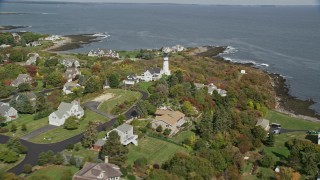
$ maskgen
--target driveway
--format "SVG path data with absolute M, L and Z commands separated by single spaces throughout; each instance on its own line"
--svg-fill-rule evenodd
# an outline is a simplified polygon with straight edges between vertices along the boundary
M 26 140 L 28 140 L 34 137 L 50 130 L 57 128 L 57 126 L 50 125 L 46 125 L 48 126 L 45 126 L 29 133 L 21 137 L 21 139 Z
M 82 137 L 83 137 L 83 133 L 82 133 L 75 136 L 60 142 L 49 144 L 36 144 L 23 139 L 20 139 L 20 141 L 23 145 L 28 147 L 28 151 L 24 160 L 16 166 L 10 169 L 9 172 L 12 172 L 16 174 L 21 174 L 23 171 L 23 166 L 26 164 L 30 164 L 33 166 L 37 164 L 39 154 L 42 152 L 46 152 L 50 150 L 51 150 L 56 153 L 60 152 L 66 148 L 68 144 L 74 144 L 81 141 Z M 98 131 L 104 131 L 107 129 L 111 129 L 115 122 L 116 122 L 116 118 L 114 117 L 109 121 L 103 124 L 98 125 L 97 128 Z M 9 139 L 9 137 L 2 135 L 0 135 L 0 142 L 1 144 L 5 144 Z M 135 106 L 132 106 L 125 114 L 127 119 L 129 115 L 131 115 L 135 110 Z M 142 95 L 141 99 L 143 100 L 147 99 L 148 95 L 148 94 L 144 92 L 140 92 Z M 93 102 L 92 107 L 93 108 L 97 109 L 96 103 L 95 105 Z M 90 104 L 89 102 L 89 106 L 90 108 Z M 101 111 L 96 110 L 99 112 Z
M 98 108 L 101 103 L 101 102 L 94 101 L 91 101 L 87 102 L 83 104 L 82 105 L 87 108 L 93 111 L 98 114 L 99 114 L 108 118 L 111 119 L 115 118 L 115 116 L 111 115 L 99 110 Z

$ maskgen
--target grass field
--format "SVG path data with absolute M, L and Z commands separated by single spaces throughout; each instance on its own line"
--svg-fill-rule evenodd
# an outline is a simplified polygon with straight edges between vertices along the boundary
M 149 164 L 153 164 L 156 163 L 161 164 L 167 160 L 171 157 L 177 152 L 182 151 L 186 151 L 188 150 L 183 147 L 179 146 L 168 142 L 146 136 L 138 141 L 139 145 L 137 146 L 131 145 L 129 146 L 129 150 L 128 159 L 126 163 L 129 165 L 134 163 L 133 162 L 137 159 L 143 157 L 147 158 Z
M 79 169 L 73 166 L 56 166 L 52 165 L 38 170 L 34 172 L 25 179 L 28 180 L 32 180 L 38 176 L 44 176 L 48 177 L 44 180 L 58 180 L 62 177 L 64 172 L 70 170 L 73 176 L 76 172 L 80 170 Z M 37 179 L 39 179 L 38 177 Z
M 20 163 L 25 157 L 25 155 L 19 155 L 19 158 L 17 162 L 8 164 L 0 161 L 0 171 L 6 171 L 12 168 Z M 5 144 L 0 144 L 0 150 L 2 151 L 7 150 L 7 148 Z
M 104 102 L 99 108 L 100 110 L 105 112 L 111 114 L 112 110 L 118 105 L 125 102 L 126 101 L 131 102 L 137 100 L 141 97 L 141 94 L 138 92 L 131 91 L 127 90 L 115 89 L 108 89 L 107 92 L 110 93 L 115 94 L 115 97 L 112 98 L 107 101 Z
M 90 157 L 92 159 L 96 159 L 98 156 L 98 152 L 87 149 L 82 146 L 81 143 L 76 143 L 75 146 L 79 147 L 79 150 L 78 151 L 72 150 L 65 150 L 63 151 L 64 153 L 69 155 L 73 155 L 77 157 L 81 157 L 85 158 L 86 157 Z
M 72 130 L 68 130 L 63 128 L 63 126 L 59 127 L 42 134 L 31 139 L 30 140 L 31 142 L 38 143 L 52 143 L 59 142 L 79 134 L 84 131 L 89 121 L 98 122 L 102 122 L 102 123 L 107 121 L 107 118 L 101 115 L 95 113 L 89 110 L 85 110 L 85 117 L 84 119 L 80 121 L 80 125 L 79 125 L 78 129 Z
M 183 131 L 178 133 L 178 134 L 171 138 L 171 140 L 172 140 L 178 143 L 182 143 L 185 139 L 190 137 L 195 134 L 195 133 L 189 130 L 187 131 Z
M 17 137 L 20 137 L 26 134 L 42 127 L 47 125 L 48 123 L 48 117 L 36 120 L 33 120 L 34 115 L 24 114 L 19 114 L 19 118 L 10 122 L 7 127 L 8 128 L 10 129 L 11 125 L 14 124 L 17 126 L 17 131 L 14 133 L 11 132 L 5 133 L 5 135 Z M 27 131 L 22 131 L 21 128 L 21 126 L 26 123 Z
M 281 124 L 282 128 L 286 129 L 301 130 L 316 130 L 320 129 L 320 123 L 308 121 L 302 119 L 291 117 L 287 115 L 278 112 L 272 111 L 268 111 L 267 116 L 266 114 L 266 119 L 270 120 L 273 123 L 277 123 Z

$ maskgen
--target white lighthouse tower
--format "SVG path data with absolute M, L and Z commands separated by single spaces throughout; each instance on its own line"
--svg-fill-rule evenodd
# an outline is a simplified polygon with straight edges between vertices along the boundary
M 166 75 L 171 75 L 171 71 L 169 69 L 169 57 L 167 56 L 165 56 L 163 60 L 163 73 Z

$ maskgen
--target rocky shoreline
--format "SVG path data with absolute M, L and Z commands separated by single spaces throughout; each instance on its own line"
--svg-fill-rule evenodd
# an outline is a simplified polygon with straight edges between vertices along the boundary
M 289 92 L 289 88 L 284 77 L 279 74 L 271 73 L 264 71 L 271 78 L 276 96 L 277 104 L 275 108 L 276 111 L 283 113 L 288 115 L 306 120 L 320 122 L 320 115 L 314 110 L 310 109 L 310 106 L 314 104 L 315 102 L 311 100 L 301 100 L 296 97 L 292 96 Z M 223 61 L 227 63 L 241 65 L 257 69 L 259 68 L 254 66 L 254 64 L 250 63 L 242 64 L 244 63 L 231 62 L 218 55 L 225 51 L 227 47 L 223 46 L 219 47 L 205 46 L 198 49 L 194 54 L 204 57 L 214 57 L 219 60 Z
M 93 42 L 97 42 L 99 41 L 98 37 L 93 36 L 93 34 L 81 34 L 79 35 L 69 35 L 63 36 L 64 40 L 62 40 L 59 44 L 59 42 L 54 45 L 53 47 L 46 49 L 48 51 L 55 52 L 66 51 L 80 48 L 83 46 L 81 45 L 88 44 Z
M 0 30 L 10 30 L 22 28 L 27 28 L 30 26 L 14 26 L 11 25 L 7 26 L 0 26 Z

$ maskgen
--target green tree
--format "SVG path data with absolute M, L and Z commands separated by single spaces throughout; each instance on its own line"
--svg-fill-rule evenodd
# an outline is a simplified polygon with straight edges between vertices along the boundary
M 48 74 L 45 78 L 46 85 L 49 85 L 55 87 L 61 86 L 63 82 L 63 77 L 61 73 L 57 71 L 55 71 L 53 72 Z
M 156 129 L 157 132 L 162 132 L 163 130 L 162 126 L 160 124 Z
M 6 121 L 6 118 L 4 116 L 0 115 L 0 123 L 2 123 Z
M 194 108 L 190 102 L 188 101 L 184 101 L 183 105 L 182 106 L 182 110 L 184 114 L 185 112 L 186 116 L 192 116 L 196 115 L 196 112 Z
M 14 124 L 12 124 L 10 129 L 12 133 L 13 132 L 16 132 L 17 130 L 17 126 Z
M 10 96 L 14 90 L 14 88 L 10 86 L 8 86 L 0 85 L 0 98 L 6 98 Z
M 13 163 L 17 161 L 19 157 L 18 158 L 18 153 L 17 153 L 13 151 L 7 151 L 6 155 L 1 159 L 6 163 Z
M 273 147 L 275 143 L 275 138 L 273 133 L 269 133 L 269 137 L 268 135 L 266 142 L 265 140 L 265 145 L 271 147 Z
M 115 88 L 119 86 L 120 82 L 120 81 L 117 75 L 115 74 L 111 74 L 108 78 L 110 87 L 113 88 Z
M 117 132 L 115 131 L 113 131 L 109 133 L 109 137 L 105 144 L 100 152 L 99 157 L 102 159 L 104 159 L 106 155 L 107 156 L 109 157 L 109 162 L 112 163 L 119 165 L 122 165 L 126 161 L 128 152 L 128 147 L 122 145 L 120 141 L 120 138 Z
M 27 33 L 23 33 L 21 36 L 21 38 L 22 38 L 27 42 L 25 43 L 29 43 L 35 41 L 36 41 L 40 38 L 44 36 L 43 35 L 34 33 L 32 32 L 25 32 Z
M 47 103 L 46 99 L 44 95 L 40 93 L 38 93 L 36 97 L 35 108 L 37 111 L 42 111 L 46 109 L 48 109 L 47 104 Z
M 10 105 L 15 108 L 18 112 L 25 114 L 32 114 L 34 112 L 34 108 L 31 102 L 27 96 L 23 94 L 19 94 L 17 97 L 11 100 Z
M 70 159 L 69 164 L 75 166 L 76 164 L 76 160 L 73 154 L 72 155 Z
M 98 132 L 96 128 L 96 124 L 93 122 L 89 121 L 89 122 L 84 133 L 83 132 L 83 137 L 81 142 L 83 147 L 88 148 L 92 147 L 96 140 L 97 140 Z
M 93 76 L 93 77 L 87 80 L 84 91 L 85 95 L 87 93 L 92 93 L 98 91 L 102 89 L 102 83 L 101 79 L 97 76 Z
M 53 163 L 56 165 L 60 165 L 64 163 L 64 159 L 61 153 L 57 153 L 54 157 Z
M 266 140 L 267 134 L 267 133 L 263 128 L 259 126 L 255 126 L 251 131 L 253 136 L 261 141 L 262 141 Z
M 27 60 L 27 52 L 26 54 L 25 50 L 21 49 L 13 49 L 10 51 L 10 55 L 9 59 L 14 62 L 22 62 Z
M 28 83 L 22 83 L 18 85 L 18 91 L 20 92 L 31 91 L 31 85 Z
M 78 129 L 79 124 L 77 118 L 73 116 L 72 116 L 68 118 L 67 118 L 64 124 L 64 128 L 68 130 L 71 130 Z
M 27 131 L 27 127 L 25 123 L 23 125 L 22 123 L 21 130 L 23 131 Z
M 30 174 L 32 171 L 32 165 L 28 164 L 24 164 L 23 169 L 23 173 L 28 174 Z
M 261 166 L 269 168 L 272 168 L 274 166 L 275 162 L 275 161 L 272 156 L 268 154 L 264 154 L 262 158 L 259 162 Z
M 171 131 L 171 129 L 166 128 L 163 133 L 163 135 L 167 136 L 170 135 Z

